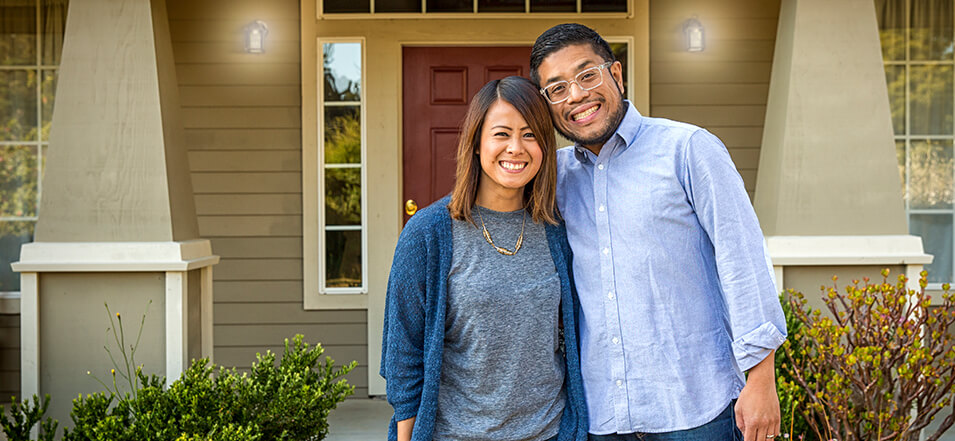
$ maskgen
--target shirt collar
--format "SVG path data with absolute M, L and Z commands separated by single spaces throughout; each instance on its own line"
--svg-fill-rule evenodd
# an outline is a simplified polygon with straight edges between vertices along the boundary
M 604 145 L 602 149 L 610 147 L 612 149 L 614 145 L 620 145 L 622 150 L 631 145 L 636 138 L 642 123 L 642 116 L 629 100 L 624 100 L 627 107 L 625 115 L 614 134 Z M 574 144 L 575 157 L 581 162 L 586 162 L 591 161 L 592 152 L 578 143 Z

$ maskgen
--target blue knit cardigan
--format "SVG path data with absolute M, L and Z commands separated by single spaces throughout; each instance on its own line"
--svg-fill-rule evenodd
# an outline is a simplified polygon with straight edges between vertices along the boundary
M 444 340 L 448 285 L 447 281 L 452 259 L 452 220 L 447 207 L 451 197 L 446 197 L 420 211 L 408 221 L 399 238 L 388 283 L 384 324 L 380 375 L 386 379 L 387 399 L 394 409 L 388 436 L 389 441 L 396 441 L 396 422 L 416 416 L 411 441 L 431 441 L 436 417 Z M 559 275 L 561 290 L 561 313 L 564 329 L 566 373 L 564 386 L 567 400 L 560 424 L 558 441 L 587 441 L 588 422 L 581 377 L 576 319 L 579 304 L 571 279 L 571 253 L 563 223 L 557 226 L 544 224 L 551 254 Z

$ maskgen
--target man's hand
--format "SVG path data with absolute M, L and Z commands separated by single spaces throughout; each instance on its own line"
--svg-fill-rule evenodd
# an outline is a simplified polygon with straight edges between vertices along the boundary
M 774 351 L 757 365 L 750 369 L 746 384 L 742 391 L 734 408 L 737 426 L 744 435 L 744 441 L 765 441 L 774 437 L 780 435 L 780 412 L 775 381 Z

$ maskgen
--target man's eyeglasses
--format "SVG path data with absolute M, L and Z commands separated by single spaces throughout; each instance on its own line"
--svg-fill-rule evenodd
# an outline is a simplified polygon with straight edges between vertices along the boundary
M 591 90 L 601 85 L 603 81 L 602 71 L 612 65 L 613 61 L 585 69 L 576 74 L 572 81 L 568 81 L 562 80 L 551 83 L 540 89 L 540 93 L 552 104 L 557 104 L 567 100 L 570 96 L 570 88 L 571 84 L 576 84 L 581 89 L 585 91 Z

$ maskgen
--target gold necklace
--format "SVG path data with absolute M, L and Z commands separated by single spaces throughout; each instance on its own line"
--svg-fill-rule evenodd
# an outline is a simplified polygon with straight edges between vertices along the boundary
M 481 220 L 484 239 L 501 254 L 511 256 L 516 254 L 520 249 L 522 245 L 525 223 L 526 225 L 526 209 L 523 210 L 521 231 L 513 251 L 507 249 L 496 245 L 493 241 L 487 229 L 482 216 L 480 207 L 478 207 L 479 218 Z

